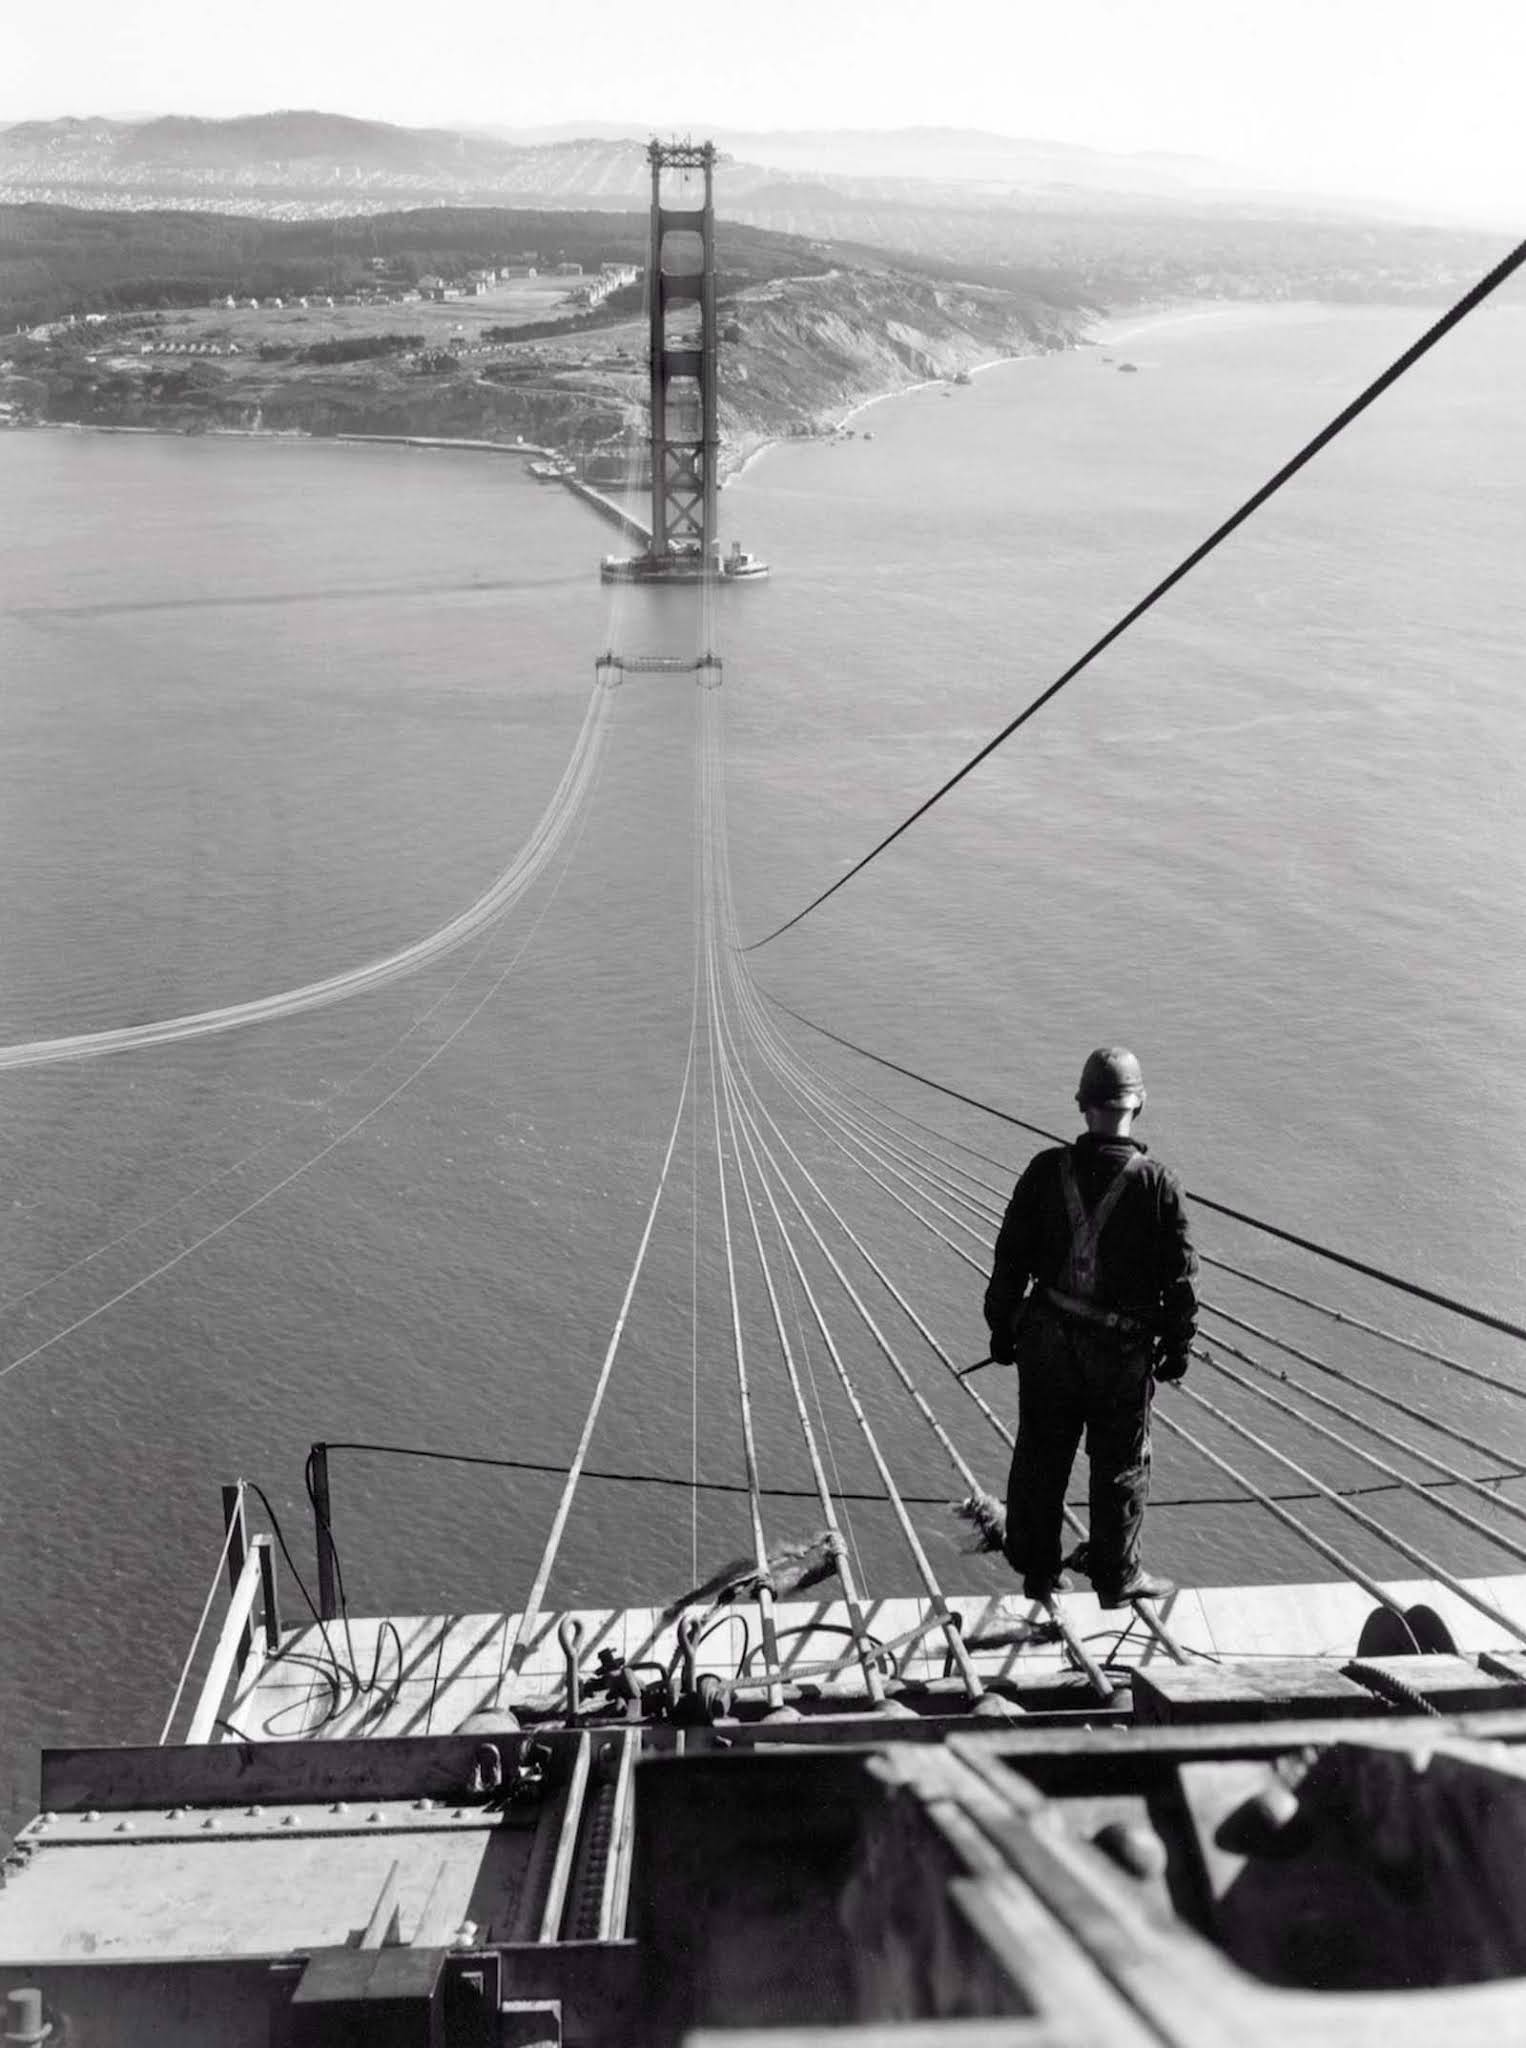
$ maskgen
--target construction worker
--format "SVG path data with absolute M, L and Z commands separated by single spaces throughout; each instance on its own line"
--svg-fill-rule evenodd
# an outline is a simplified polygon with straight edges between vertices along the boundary
M 1061 1529 L 1066 1488 L 1084 1430 L 1090 1462 L 1090 1540 L 1070 1561 L 1087 1572 L 1104 1608 L 1169 1594 L 1172 1584 L 1145 1571 L 1139 1549 L 1150 1474 L 1149 1425 L 1154 1383 L 1183 1377 L 1196 1324 L 1195 1264 L 1180 1184 L 1130 1133 L 1147 1100 L 1140 1063 L 1126 1048 L 1106 1046 L 1087 1057 L 1076 1096 L 1088 1128 L 1073 1144 L 1041 1151 L 1025 1167 L 1005 1214 L 984 1304 L 993 1359 L 1019 1368 L 1019 1430 L 1009 1478 L 1004 1551 L 1030 1597 L 1046 1600 L 1063 1587 Z

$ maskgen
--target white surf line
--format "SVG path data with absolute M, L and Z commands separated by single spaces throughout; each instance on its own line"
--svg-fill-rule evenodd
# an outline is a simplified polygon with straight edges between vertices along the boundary
M 203 1012 L 92 1033 L 0 1046 L 0 1069 L 34 1067 L 171 1044 L 286 1018 L 379 989 L 458 948 L 519 900 L 534 881 L 560 843 L 586 795 L 602 740 L 610 698 L 601 684 L 594 691 L 567 767 L 543 814 L 512 862 L 474 903 L 434 933 L 384 958 L 296 989 Z

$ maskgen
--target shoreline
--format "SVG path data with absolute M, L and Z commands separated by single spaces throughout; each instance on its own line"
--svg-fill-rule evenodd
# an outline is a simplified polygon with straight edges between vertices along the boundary
M 192 429 L 169 425 L 161 426 L 128 422 L 35 420 L 15 423 L 6 431 L 142 435 L 187 440 L 236 438 L 314 446 L 335 445 L 384 445 L 533 457 L 554 457 L 561 451 L 525 441 L 499 442 L 467 437 L 351 433 L 313 434 L 301 428 L 253 428 L 220 426 Z
M 771 450 L 788 447 L 798 442 L 829 441 L 837 437 L 859 415 L 878 405 L 911 396 L 918 392 L 953 385 L 954 378 L 940 375 L 881 390 L 855 401 L 837 418 L 806 435 L 774 435 L 760 441 L 749 450 L 737 467 L 721 479 L 722 490 L 742 476 L 753 463 Z M 1000 368 L 1044 360 L 1052 351 L 1036 350 L 1030 354 L 1019 355 L 1003 354 L 978 363 L 960 366 L 971 379 Z M 1082 345 L 1079 339 L 1070 345 L 1071 351 Z
M 187 432 L 182 426 L 130 422 L 40 420 L 14 423 L 9 430 L 154 436 L 185 439 L 243 439 L 304 445 L 385 446 L 542 459 L 556 457 L 561 451 L 538 443 L 421 434 L 311 433 L 301 428 L 211 426 Z M 1313 316 L 1331 309 L 1319 301 L 1188 300 L 1162 303 L 1125 312 L 1103 312 L 1061 352 L 1071 354 L 1087 347 L 1109 349 L 1170 329 L 1213 322 L 1265 320 L 1268 316 Z M 727 465 L 723 449 L 717 491 L 724 492 L 769 452 L 800 442 L 831 441 L 844 433 L 859 417 L 879 405 L 952 384 L 953 376 L 941 374 L 871 392 L 799 435 L 776 433 L 749 440 L 734 467 Z M 1007 366 L 1043 361 L 1052 351 L 1036 349 L 1025 355 L 1002 354 L 959 368 L 972 379 Z

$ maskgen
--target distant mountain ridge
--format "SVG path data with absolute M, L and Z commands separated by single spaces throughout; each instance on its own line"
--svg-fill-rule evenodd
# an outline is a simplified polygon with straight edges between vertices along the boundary
M 725 221 L 795 236 L 832 262 L 831 249 L 887 252 L 946 277 L 1009 289 L 1041 286 L 1094 305 L 1199 297 L 1439 297 L 1498 257 L 1491 238 L 1221 184 L 1234 174 L 1201 159 L 1149 154 L 1133 158 L 1067 145 L 939 129 L 760 135 L 718 132 L 717 211 Z M 439 128 L 411 128 L 300 108 L 227 120 L 69 118 L 0 128 L 0 205 L 234 216 L 277 222 L 332 221 L 439 207 L 637 215 L 647 207 L 651 181 L 644 134 L 595 132 L 533 140 Z
M 411 128 L 316 110 L 285 110 L 219 121 L 170 114 L 143 120 L 69 117 L 0 127 L 0 196 L 95 204 L 130 203 L 135 192 L 201 203 L 209 189 L 290 195 L 287 211 L 306 198 L 320 212 L 339 189 L 439 203 L 532 202 L 626 206 L 642 203 L 648 188 L 644 126 L 593 122 L 530 131 Z M 1160 152 L 1118 153 L 1074 144 L 933 127 L 866 131 L 710 131 L 726 158 L 717 177 L 721 203 L 758 209 L 763 195 L 799 180 L 844 199 L 962 207 L 1044 200 L 1076 206 L 1147 200 L 1192 209 L 1213 205 L 1328 213 L 1337 202 L 1323 203 L 1204 158 Z M 791 194 L 795 214 L 807 202 Z
M 152 121 L 21 121 L 0 131 L 0 173 L 13 179 L 28 171 L 125 181 L 149 168 L 196 178 L 224 174 L 321 186 L 337 178 L 396 178 L 438 186 L 436 197 L 453 197 L 463 183 L 515 190 L 536 186 L 535 170 L 546 154 L 497 139 L 445 129 L 415 129 L 303 109 L 204 122 L 187 115 L 161 115 Z M 631 189 L 637 187 L 635 145 L 593 142 L 589 149 L 556 152 L 579 165 L 590 156 L 631 159 Z M 552 171 L 548 183 L 566 182 Z

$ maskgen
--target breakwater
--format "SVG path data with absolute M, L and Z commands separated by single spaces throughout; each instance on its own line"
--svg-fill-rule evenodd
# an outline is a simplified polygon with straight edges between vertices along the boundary
M 647 524 L 592 486 L 574 476 L 563 476 L 561 480 L 569 490 L 617 526 L 628 538 L 648 547 L 652 539 L 651 530 Z

